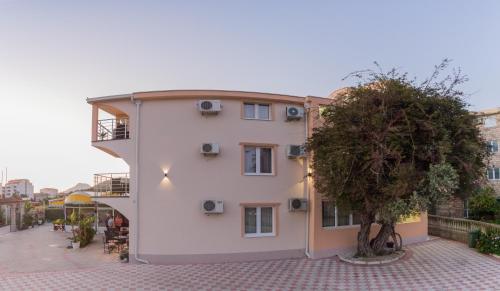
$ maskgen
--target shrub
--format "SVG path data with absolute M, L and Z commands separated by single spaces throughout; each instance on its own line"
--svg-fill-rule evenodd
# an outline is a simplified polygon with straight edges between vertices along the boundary
M 485 233 L 481 233 L 477 242 L 476 248 L 482 253 L 500 255 L 500 233 L 499 229 L 494 231 L 488 231 Z
M 80 243 L 80 247 L 83 247 L 89 244 L 93 239 L 95 234 L 94 225 L 95 219 L 92 215 L 88 217 L 82 217 L 79 222 L 78 224 L 79 226 L 77 234 L 77 239 Z
M 33 225 L 33 221 L 34 219 L 32 214 L 30 213 L 25 213 L 23 216 L 23 222 L 22 229 L 26 229 Z
M 489 188 L 483 188 L 475 195 L 471 198 L 469 203 L 469 207 L 472 213 L 473 219 L 486 220 L 492 220 L 495 214 L 498 210 L 498 205 L 496 199 L 494 195 L 494 189 L 487 187 Z

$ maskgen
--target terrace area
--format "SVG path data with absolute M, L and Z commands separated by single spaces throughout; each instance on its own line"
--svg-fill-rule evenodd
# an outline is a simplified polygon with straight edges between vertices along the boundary
M 94 174 L 94 186 L 90 190 L 94 193 L 94 197 L 130 197 L 130 184 L 129 173 L 102 173 L 100 174 Z
M 101 237 L 96 237 L 93 243 L 83 249 L 73 250 L 65 248 L 68 244 L 67 233 L 49 231 L 48 225 L 32 229 L 0 236 L 0 290 L 72 290 L 84 288 L 94 290 L 119 290 L 123 289 L 158 290 L 286 290 L 496 290 L 500 284 L 500 260 L 479 253 L 463 244 L 442 239 L 436 239 L 426 242 L 408 246 L 408 254 L 403 259 L 391 264 L 370 266 L 353 265 L 339 261 L 336 257 L 316 260 L 296 259 L 233 263 L 181 265 L 160 265 L 122 264 L 115 255 L 103 254 Z

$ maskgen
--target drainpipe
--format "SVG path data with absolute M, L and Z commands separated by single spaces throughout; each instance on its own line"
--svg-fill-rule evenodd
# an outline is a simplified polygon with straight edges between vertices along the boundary
M 149 261 L 139 258 L 139 253 L 138 255 L 139 249 L 139 185 L 140 181 L 139 170 L 139 153 L 140 131 L 140 106 L 142 102 L 139 100 L 135 100 L 133 94 L 131 96 L 131 100 L 136 106 L 136 115 L 135 138 L 135 177 L 136 181 L 135 186 L 135 202 L 136 206 L 135 213 L 136 217 L 135 222 L 135 246 L 134 257 L 136 261 L 146 264 L 149 264 Z
M 308 202 L 308 210 L 306 213 L 306 226 L 305 233 L 306 231 L 305 240 L 305 255 L 309 258 L 311 258 L 311 255 L 309 251 L 309 237 L 310 233 L 309 228 L 309 224 L 311 211 L 311 207 L 309 191 L 309 176 L 308 167 L 309 163 L 307 155 L 303 160 L 304 166 L 303 164 L 304 172 L 304 195 Z M 309 132 L 309 112 L 310 106 L 307 99 L 306 100 L 304 113 L 305 125 L 305 139 L 307 143 Z

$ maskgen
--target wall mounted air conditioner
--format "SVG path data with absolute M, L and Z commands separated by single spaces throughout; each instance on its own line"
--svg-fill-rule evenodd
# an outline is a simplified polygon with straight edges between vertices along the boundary
M 286 120 L 289 121 L 295 120 L 299 120 L 304 117 L 304 109 L 303 107 L 295 106 L 287 106 L 286 109 Z
M 206 214 L 220 214 L 224 212 L 223 201 L 221 200 L 203 200 L 202 203 L 202 211 Z
M 199 100 L 197 103 L 198 110 L 203 114 L 216 114 L 221 111 L 221 101 L 219 100 Z
M 287 149 L 286 147 L 287 153 L 287 157 L 290 158 L 296 158 L 305 157 L 306 155 L 305 146 L 303 145 L 287 145 Z
M 305 211 L 309 210 L 308 209 L 308 203 L 307 199 L 293 198 L 292 198 L 288 200 L 288 208 L 290 212 Z
M 216 155 L 220 153 L 220 148 L 219 144 L 215 143 L 203 143 L 200 148 L 200 153 L 204 155 Z

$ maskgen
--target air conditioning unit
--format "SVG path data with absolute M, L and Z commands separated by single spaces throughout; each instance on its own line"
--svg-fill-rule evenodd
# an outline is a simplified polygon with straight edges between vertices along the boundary
M 220 149 L 219 144 L 215 143 L 203 143 L 200 148 L 200 153 L 206 155 L 216 155 L 220 153 Z
M 289 211 L 293 212 L 300 211 L 307 211 L 308 209 L 308 203 L 307 199 L 293 198 L 292 198 L 288 200 L 288 207 Z
M 296 158 L 305 157 L 306 155 L 305 146 L 303 145 L 287 145 L 287 154 L 288 158 Z
M 221 101 L 219 100 L 199 100 L 197 104 L 198 110 L 203 114 L 216 114 L 221 111 Z
M 206 214 L 218 214 L 223 213 L 224 209 L 223 208 L 223 201 L 221 200 L 206 200 L 202 201 L 202 211 Z
M 288 121 L 295 120 L 299 120 L 304 117 L 304 109 L 303 107 L 293 106 L 287 106 L 286 109 L 286 118 Z

